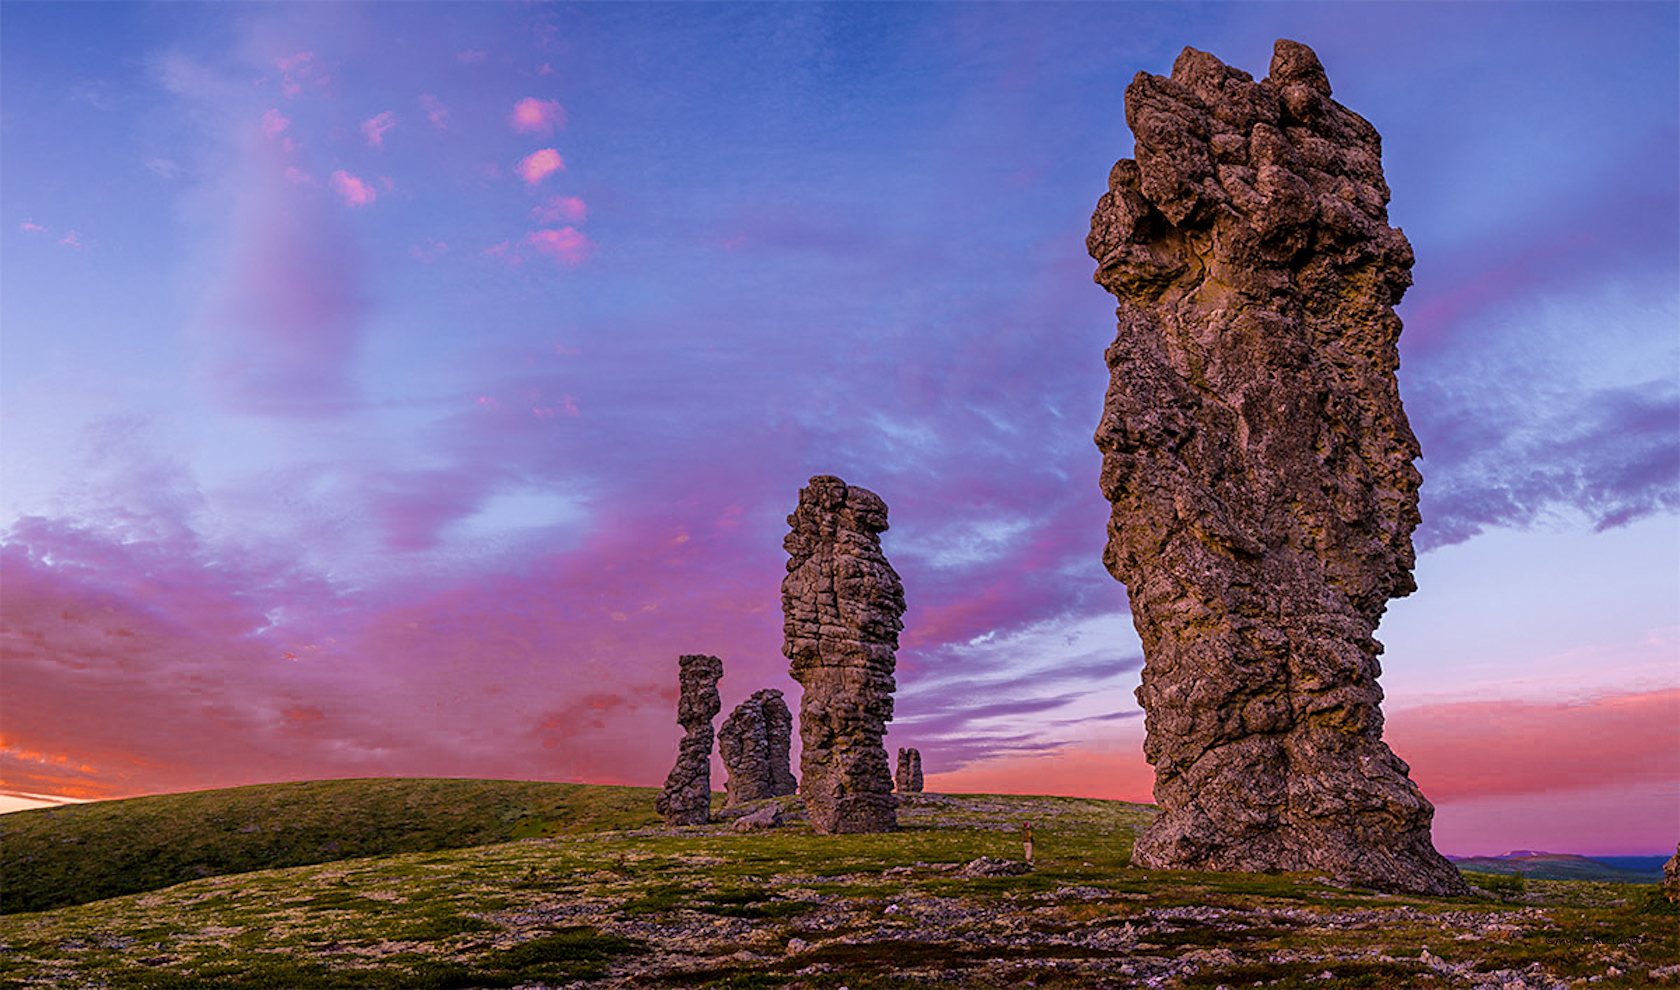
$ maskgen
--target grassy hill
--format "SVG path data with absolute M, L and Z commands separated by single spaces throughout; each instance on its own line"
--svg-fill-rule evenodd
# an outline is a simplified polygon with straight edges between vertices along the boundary
M 270 823 L 332 818 L 346 837 L 388 832 L 464 841 L 474 821 L 538 835 L 513 841 L 352 858 L 207 878 L 58 909 L 0 916 L 0 990 L 473 990 L 477 988 L 820 988 L 1231 987 L 1519 987 L 1680 985 L 1680 918 L 1652 887 L 1469 875 L 1492 891 L 1476 898 L 1436 899 L 1358 891 L 1313 874 L 1245 875 L 1140 870 L 1129 866 L 1132 839 L 1154 814 L 1148 806 L 1072 798 L 930 794 L 906 796 L 895 834 L 818 836 L 801 820 L 797 798 L 777 800 L 791 824 L 762 832 L 736 832 L 728 820 L 684 829 L 648 823 L 652 791 L 461 781 L 361 781 L 192 796 L 212 807 L 266 808 L 276 819 L 219 814 L 195 827 L 181 805 L 172 820 L 178 843 L 203 845 L 267 835 Z M 117 802 L 105 825 L 138 835 L 120 807 L 147 809 L 137 802 Z M 137 873 L 141 865 L 125 854 L 86 873 Z M 1023 872 L 1022 824 L 1034 826 L 1034 862 Z M 332 839 L 320 832 L 301 844 L 318 855 Z M 358 819 L 357 807 L 385 816 L 383 828 Z M 522 805 L 501 788 L 530 786 Z M 550 786 L 560 805 L 539 801 Z
M 0 817 L 0 913 L 44 910 L 156 889 L 204 877 L 378 855 L 468 847 L 529 837 L 624 828 L 654 823 L 653 789 L 538 782 L 441 779 L 361 779 L 276 784 L 109 801 L 15 812 Z

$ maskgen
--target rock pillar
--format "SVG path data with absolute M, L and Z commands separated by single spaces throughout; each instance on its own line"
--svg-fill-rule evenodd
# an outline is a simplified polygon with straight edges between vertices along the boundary
M 694 825 L 709 823 L 711 754 L 713 743 L 713 720 L 722 707 L 717 685 L 723 674 L 720 658 L 707 655 L 682 655 L 679 659 L 678 721 L 686 733 L 680 744 L 677 760 L 667 779 L 661 794 L 656 800 L 656 809 L 670 825 Z
M 896 776 L 897 790 L 901 793 L 920 793 L 923 789 L 923 778 L 921 756 L 917 748 L 899 748 L 897 752 L 898 758 L 898 771 Z
M 728 806 L 795 793 L 797 784 L 790 768 L 792 716 L 780 690 L 762 689 L 742 702 L 725 721 L 718 735 L 718 746 L 727 772 L 726 793 Z
M 1104 563 L 1126 587 L 1147 660 L 1138 692 L 1161 813 L 1137 843 L 1133 862 L 1155 868 L 1316 870 L 1381 889 L 1437 894 L 1465 892 L 1463 879 L 1430 844 L 1432 808 L 1383 740 L 1376 627 L 1389 599 L 1412 592 L 1419 448 L 1402 409 L 1396 379 L 1401 323 L 1393 310 L 1411 281 L 1412 250 L 1402 233 L 1388 225 L 1380 137 L 1369 122 L 1335 102 L 1318 57 L 1303 44 L 1277 41 L 1269 77 L 1259 82 L 1203 52 L 1185 48 L 1168 79 L 1140 72 L 1125 92 L 1126 118 L 1136 138 L 1136 158 L 1118 162 L 1094 214 L 1088 246 L 1098 265 L 1095 280 L 1118 298 L 1118 334 L 1105 356 L 1112 376 L 1096 441 L 1103 454 L 1101 489 L 1112 505 Z
M 792 677 L 803 686 L 799 725 L 802 743 L 800 791 L 814 830 L 821 834 L 887 831 L 896 828 L 896 800 L 883 738 L 893 712 L 895 653 L 905 603 L 901 582 L 881 551 L 879 535 L 887 529 L 887 505 L 876 495 L 831 476 L 816 476 L 801 491 L 783 544 L 790 556 L 782 589 L 786 654 Z

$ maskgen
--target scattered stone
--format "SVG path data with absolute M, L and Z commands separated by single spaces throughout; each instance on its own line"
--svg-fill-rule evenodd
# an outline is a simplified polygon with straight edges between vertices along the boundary
M 1431 806 L 1383 741 L 1376 627 L 1389 598 L 1412 592 L 1419 448 L 1402 409 L 1395 376 L 1401 322 L 1392 310 L 1411 281 L 1412 250 L 1400 231 L 1388 225 L 1379 133 L 1336 101 L 1316 54 L 1297 42 L 1279 40 L 1267 79 L 1260 82 L 1198 50 L 1185 48 L 1168 79 L 1140 72 L 1126 91 L 1126 117 L 1136 139 L 1136 159 L 1118 162 L 1093 216 L 1088 248 L 1099 264 L 1095 279 L 1118 298 L 1118 336 L 1106 354 L 1111 380 L 1096 441 L 1104 456 L 1100 487 L 1112 504 L 1104 563 L 1126 586 L 1147 661 L 1137 695 L 1146 713 L 1145 757 L 1155 766 L 1158 817 L 1136 844 L 1132 862 L 1149 868 L 1322 871 L 1377 889 L 1432 894 L 1467 894 L 1463 878 L 1430 844 Z
M 783 826 L 784 822 L 780 807 L 774 804 L 769 804 L 737 819 L 733 822 L 733 830 L 742 832 L 775 828 Z
M 897 789 L 900 793 L 920 793 L 923 789 L 923 778 L 921 756 L 918 748 L 899 748 L 897 752 L 898 756 Z
M 717 685 L 723 674 L 721 659 L 707 655 L 684 655 L 679 658 L 678 721 L 686 733 L 680 744 L 677 760 L 656 803 L 656 809 L 669 825 L 700 825 L 709 823 L 711 794 L 710 776 L 713 735 L 712 721 L 722 708 Z
M 1677 843 L 1677 852 L 1663 865 L 1664 877 L 1661 883 L 1661 890 L 1670 902 L 1680 903 L 1680 843 Z
M 895 829 L 897 800 L 883 742 L 887 722 L 892 719 L 897 639 L 905 604 L 901 581 L 881 551 L 879 535 L 888 528 L 886 505 L 877 495 L 832 476 L 815 476 L 801 492 L 783 544 L 790 556 L 782 589 L 784 617 L 784 653 L 790 661 L 790 674 L 803 688 L 800 717 L 802 748 L 800 789 L 812 827 L 819 834 L 889 831 Z
M 780 690 L 762 689 L 743 701 L 724 722 L 718 735 L 718 747 L 727 773 L 726 807 L 796 793 L 797 783 L 790 769 L 792 716 Z
M 1022 861 L 1002 860 L 982 856 L 964 865 L 957 875 L 966 877 L 989 876 L 1004 876 L 1023 875 L 1032 871 L 1032 865 Z

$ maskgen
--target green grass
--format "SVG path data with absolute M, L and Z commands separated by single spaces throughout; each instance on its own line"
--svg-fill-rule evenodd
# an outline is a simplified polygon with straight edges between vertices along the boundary
M 546 838 L 382 854 L 197 879 L 172 886 L 50 910 L 0 916 L 0 990 L 360 990 L 645 986 L 709 990 L 972 987 L 1366 987 L 1502 985 L 1521 972 L 1530 987 L 1590 981 L 1595 990 L 1680 983 L 1649 972 L 1680 964 L 1680 914 L 1649 885 L 1470 877 L 1487 895 L 1460 899 L 1391 896 L 1337 887 L 1312 874 L 1245 875 L 1132 869 L 1126 854 L 1153 809 L 1116 802 L 987 795 L 909 797 L 895 834 L 818 836 L 806 825 L 739 834 L 725 824 L 679 829 L 648 825 L 649 790 L 637 809 L 613 789 L 585 789 L 569 798 L 577 818 L 549 817 Z M 1020 859 L 1022 823 L 1035 828 L 1035 870 L 1019 877 L 962 877 L 959 867 L 981 856 Z M 346 807 L 389 807 L 401 789 L 376 780 L 382 799 L 342 792 Z M 477 817 L 517 822 L 541 816 L 504 807 Z M 417 830 L 431 813 L 404 802 Z M 178 841 L 193 842 L 189 820 L 177 819 Z M 439 801 L 443 819 L 470 817 Z M 353 835 L 369 827 L 340 814 Z M 625 827 L 601 830 L 616 813 Z M 415 782 L 423 794 L 441 782 Z
M 0 816 L 0 913 L 39 911 L 155 889 L 205 877 L 397 853 L 462 848 L 524 838 L 637 827 L 655 823 L 652 789 L 537 782 L 436 779 L 370 779 L 273 784 L 30 810 Z

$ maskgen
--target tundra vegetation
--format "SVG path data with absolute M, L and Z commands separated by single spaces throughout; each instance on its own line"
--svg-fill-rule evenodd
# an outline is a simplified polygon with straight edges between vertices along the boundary
M 378 780 L 266 786 L 16 813 L 0 817 L 5 916 L 0 918 L 0 988 L 275 988 L 680 987 L 1358 987 L 1620 987 L 1680 984 L 1680 915 L 1652 886 L 1467 874 L 1474 896 L 1442 898 L 1363 891 L 1314 873 L 1232 874 L 1145 870 L 1129 866 L 1132 841 L 1156 809 L 1122 802 L 1052 797 L 904 794 L 895 833 L 815 835 L 794 797 L 774 799 L 792 825 L 763 831 L 736 832 L 730 820 L 763 804 L 726 809 L 716 793 L 711 825 L 670 828 L 651 811 L 656 790 L 510 782 Z M 1015 874 L 1024 823 L 1034 827 L 1033 869 Z M 239 870 L 176 883 L 175 869 Z M 65 896 L 87 902 L 33 911 Z M 137 892 L 104 897 L 114 884 Z

